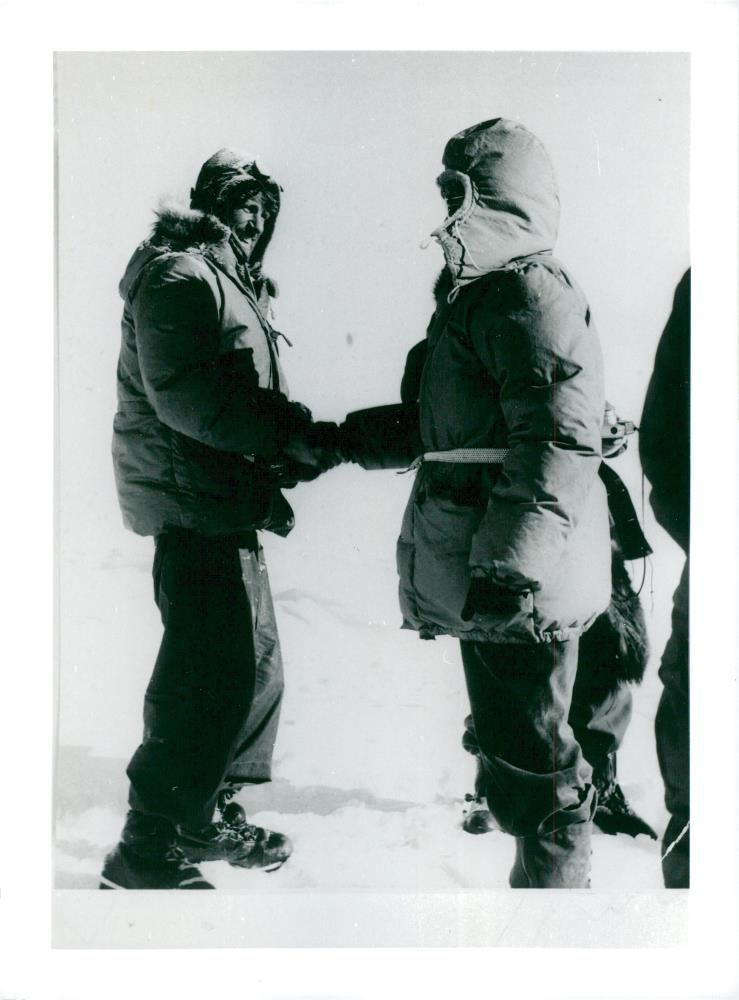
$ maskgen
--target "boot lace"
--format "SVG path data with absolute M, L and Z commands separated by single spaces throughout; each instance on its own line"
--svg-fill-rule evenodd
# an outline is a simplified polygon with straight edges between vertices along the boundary
M 217 807 L 221 810 L 233 799 L 236 793 L 236 788 L 228 787 L 223 789 L 218 793 L 217 800 Z
M 195 865 L 189 861 L 183 849 L 178 845 L 173 843 L 167 849 L 165 856 L 165 861 L 170 864 L 175 865 L 178 871 L 197 870 Z
M 619 784 L 615 782 L 611 782 L 603 791 L 599 793 L 598 800 L 599 805 L 613 812 L 635 817 L 636 815 L 634 811 L 626 799 L 624 794 Z

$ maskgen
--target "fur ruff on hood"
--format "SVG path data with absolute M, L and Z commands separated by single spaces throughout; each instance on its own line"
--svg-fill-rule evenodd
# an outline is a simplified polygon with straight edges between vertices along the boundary
M 164 199 L 155 211 L 156 218 L 149 237 L 136 251 L 132 260 L 133 267 L 129 271 L 136 271 L 155 256 L 165 252 L 208 252 L 212 258 L 223 261 L 235 257 L 234 242 L 238 245 L 230 229 L 215 215 L 191 208 L 180 202 Z M 261 259 L 253 256 L 248 263 L 249 275 L 255 283 L 263 282 L 270 298 L 277 298 L 278 288 L 276 281 L 261 273 Z M 121 284 L 121 294 L 125 296 L 131 285 L 131 274 L 127 272 Z
M 200 249 L 217 244 L 227 243 L 231 235 L 231 229 L 214 215 L 190 208 L 183 204 L 172 201 L 163 201 L 155 211 L 157 217 L 147 244 L 153 247 L 177 251 Z

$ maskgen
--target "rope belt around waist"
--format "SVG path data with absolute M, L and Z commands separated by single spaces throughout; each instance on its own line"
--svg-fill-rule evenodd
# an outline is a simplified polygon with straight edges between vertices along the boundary
M 411 465 L 404 472 L 412 471 L 420 467 L 421 463 L 428 462 L 455 463 L 460 464 L 502 464 L 511 449 L 504 448 L 459 448 L 442 451 L 434 451 L 425 453 L 417 457 Z

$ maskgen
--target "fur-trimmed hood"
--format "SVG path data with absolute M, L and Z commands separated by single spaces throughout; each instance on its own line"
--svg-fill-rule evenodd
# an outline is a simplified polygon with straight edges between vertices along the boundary
M 131 258 L 119 286 L 121 298 L 127 299 L 134 290 L 145 267 L 154 259 L 166 253 L 199 253 L 205 255 L 222 269 L 235 276 L 241 278 L 247 261 L 239 251 L 239 244 L 229 228 L 215 215 L 191 208 L 182 203 L 164 200 L 155 211 L 156 217 L 150 237 L 138 246 Z M 261 274 L 261 259 L 267 245 L 264 237 L 257 245 L 248 265 L 248 272 L 252 282 L 263 281 L 270 296 L 274 298 L 277 294 L 276 283 Z
M 163 201 L 156 210 L 156 219 L 147 243 L 158 248 L 176 251 L 186 251 L 192 249 L 203 249 L 214 244 L 222 244 L 229 240 L 231 233 L 230 228 L 214 215 L 171 201 Z

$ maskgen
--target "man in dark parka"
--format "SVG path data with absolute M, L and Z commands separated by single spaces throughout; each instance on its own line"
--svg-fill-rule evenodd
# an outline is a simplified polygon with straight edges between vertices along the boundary
M 288 837 L 248 824 L 242 806 L 229 800 L 242 785 L 269 781 L 283 688 L 282 661 L 267 573 L 257 529 L 287 534 L 293 526 L 292 510 L 278 487 L 314 477 L 337 461 L 330 447 L 333 425 L 315 424 L 306 408 L 289 401 L 278 352 L 278 334 L 270 324 L 273 283 L 262 275 L 261 264 L 280 208 L 280 187 L 248 158 L 223 148 L 203 165 L 187 206 L 162 207 L 151 236 L 135 250 L 119 287 L 124 302 L 113 447 L 114 468 L 125 525 L 139 534 L 155 536 L 154 593 L 165 631 L 144 702 L 144 736 L 128 767 L 130 810 L 118 845 L 105 859 L 100 888 L 152 889 L 213 888 L 193 862 L 218 859 L 246 868 L 279 866 L 292 852 Z
M 658 758 L 665 787 L 665 803 L 671 816 L 663 839 L 663 877 L 666 888 L 688 888 L 690 883 L 689 821 L 690 817 L 689 689 L 689 559 L 690 503 L 690 275 L 689 269 L 676 287 L 672 311 L 660 340 L 642 414 L 640 429 L 640 454 L 645 475 L 651 483 L 650 501 L 657 521 L 681 547 L 686 557 L 681 579 L 673 597 L 672 631 L 663 654 L 659 672 L 663 687 L 655 723 Z
M 424 454 L 403 521 L 397 550 L 403 624 L 426 638 L 448 634 L 459 638 L 488 804 L 500 828 L 516 837 L 516 858 L 509 880 L 513 887 L 585 888 L 589 883 L 591 822 L 596 800 L 591 770 L 568 722 L 581 635 L 608 605 L 611 587 L 609 522 L 605 489 L 599 477 L 604 396 L 600 346 L 588 304 L 566 269 L 552 256 L 559 220 L 559 202 L 552 165 L 540 142 L 518 123 L 495 118 L 458 133 L 446 145 L 439 184 L 448 206 L 448 218 L 433 234 L 445 251 L 447 287 L 430 322 L 420 384 L 417 445 Z M 350 419 L 343 428 L 350 457 L 362 451 Z M 392 418 L 384 440 L 392 441 Z M 407 431 L 400 417 L 395 430 Z

